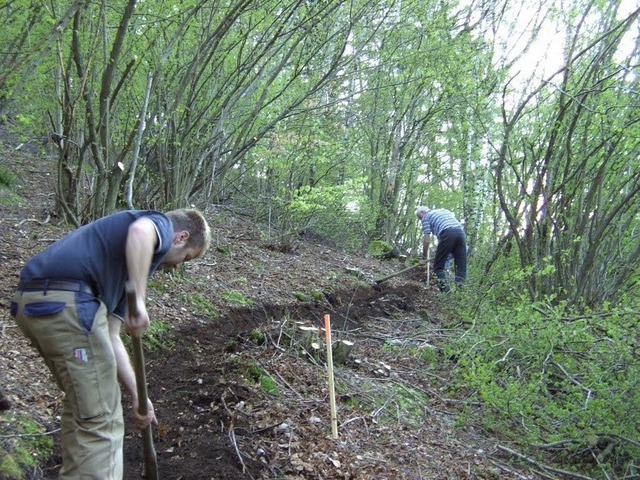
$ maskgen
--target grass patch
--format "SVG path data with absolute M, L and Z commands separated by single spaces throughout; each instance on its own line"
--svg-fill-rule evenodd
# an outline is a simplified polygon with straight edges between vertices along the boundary
M 392 251 L 393 249 L 393 245 L 383 240 L 375 240 L 369 243 L 368 253 L 374 256 L 380 256 Z
M 151 321 L 150 326 L 145 332 L 142 338 L 146 349 L 150 351 L 159 351 L 171 347 L 167 342 L 167 333 L 170 329 L 170 325 L 162 320 L 155 319 Z M 131 348 L 131 338 L 127 335 L 122 335 L 123 343 L 130 351 Z
M 189 294 L 186 298 L 191 307 L 193 312 L 197 314 L 204 315 L 213 318 L 217 317 L 219 314 L 218 310 L 215 307 L 208 299 L 203 296 L 199 294 Z
M 427 394 L 404 383 L 371 379 L 367 379 L 364 384 L 358 386 L 365 394 L 356 396 L 346 395 L 342 397 L 347 405 L 358 408 L 368 413 L 380 423 L 402 423 L 417 426 L 424 424 L 426 406 L 430 400 Z M 342 391 L 343 387 L 338 389 Z
M 7 480 L 21 480 L 25 478 L 30 478 L 28 472 L 32 471 L 43 460 L 51 456 L 53 449 L 53 437 L 47 434 L 41 426 L 26 417 L 17 415 L 0 416 L 0 436 L 2 440 L 0 444 L 0 478 Z
M 0 187 L 13 187 L 15 184 L 17 179 L 14 173 L 9 169 L 0 165 Z
M 395 393 L 395 401 L 404 419 L 409 422 L 417 426 L 422 424 L 425 413 L 425 408 L 430 398 L 424 393 L 403 383 L 391 383 L 392 387 Z
M 253 304 L 252 300 L 244 296 L 242 293 L 234 291 L 229 291 L 222 294 L 223 299 L 243 306 L 248 306 Z
M 259 345 L 263 345 L 266 341 L 266 335 L 260 330 L 256 328 L 251 331 L 250 335 L 250 339 L 254 344 Z
M 310 301 L 311 297 L 305 293 L 303 292 L 295 291 L 297 292 L 293 292 L 294 297 L 298 300 L 302 302 L 306 302 Z
M 429 367 L 435 366 L 436 368 L 438 365 L 438 358 L 437 350 L 434 346 L 427 344 L 422 344 L 418 345 L 411 345 L 404 347 L 410 355 L 420 361 L 425 363 Z
M 424 362 L 429 366 L 435 365 L 437 360 L 437 351 L 435 347 L 426 343 L 416 345 L 415 342 L 407 344 L 403 343 L 398 343 L 395 341 L 385 341 L 382 347 L 384 351 L 395 352 L 407 352 L 412 356 L 418 360 Z
M 171 290 L 168 285 L 168 284 L 162 281 L 162 277 L 160 274 L 149 279 L 147 284 L 149 289 L 152 289 L 156 294 L 160 296 L 164 294 L 169 293 Z
M 240 368 L 240 372 L 244 377 L 257 384 L 260 385 L 260 389 L 267 393 L 276 397 L 280 396 L 280 390 L 275 380 L 252 358 L 239 358 L 237 361 Z
M 416 426 L 422 425 L 425 417 L 425 408 L 428 404 L 429 398 L 425 393 L 405 384 L 400 382 L 378 381 L 370 379 L 367 385 L 361 385 L 360 388 L 366 389 L 367 396 L 362 396 L 357 399 L 350 398 L 350 405 L 357 404 L 359 408 L 369 412 L 371 416 L 381 423 L 403 423 Z
M 280 395 L 279 387 L 273 378 L 262 368 L 258 364 L 254 359 L 240 359 L 240 367 L 244 376 L 253 382 L 259 385 L 262 390 L 271 395 L 276 396 Z
M 203 296 L 198 293 L 181 293 L 177 295 L 178 300 L 182 303 L 193 313 L 197 315 L 203 315 L 211 318 L 215 318 L 219 316 L 219 312 L 216 308 L 213 303 Z
M 7 205 L 11 205 L 19 202 L 22 198 L 15 193 L 0 185 L 0 204 Z
M 0 165 L 0 204 L 6 205 L 10 205 L 16 203 L 21 200 L 21 197 L 14 192 L 13 189 L 16 183 L 17 178 L 15 174 L 9 169 Z

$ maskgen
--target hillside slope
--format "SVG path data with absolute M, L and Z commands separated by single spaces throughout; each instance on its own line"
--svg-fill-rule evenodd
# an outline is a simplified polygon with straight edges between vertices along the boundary
M 398 261 L 386 261 L 331 247 L 318 235 L 299 237 L 282 249 L 277 237 L 269 238 L 252 223 L 216 206 L 205 212 L 215 233 L 210 253 L 172 274 L 157 273 L 150 284 L 148 304 L 153 319 L 167 324 L 164 333 L 147 335 L 147 378 L 159 421 L 154 433 L 160 474 L 163 480 L 271 478 L 418 479 L 542 479 L 522 466 L 514 466 L 497 448 L 498 440 L 489 438 L 461 414 L 463 409 L 477 408 L 465 403 L 461 389 L 456 399 L 450 391 L 445 359 L 439 345 L 452 331 L 438 310 L 438 293 L 421 282 L 422 272 L 412 272 L 376 286 L 375 279 L 403 268 Z M 58 442 L 60 395 L 36 352 L 26 343 L 7 311 L 22 263 L 33 254 L 68 231 L 53 214 L 51 165 L 36 151 L 15 150 L 15 143 L 3 148 L 0 166 L 10 168 L 18 178 L 13 190 L 2 189 L 0 229 L 3 244 L 0 281 L 1 332 L 0 383 L 15 407 L 0 415 L 0 440 L 10 452 L 17 416 L 31 418 Z M 304 333 L 300 326 L 322 327 L 325 315 L 330 315 L 334 338 L 354 342 L 346 361 L 336 364 L 338 439 L 332 439 L 326 369 L 324 365 L 324 332 Z M 139 478 L 143 470 L 140 437 L 128 424 L 125 442 L 125 479 Z M 25 473 L 25 478 L 56 478 L 60 460 L 56 453 Z

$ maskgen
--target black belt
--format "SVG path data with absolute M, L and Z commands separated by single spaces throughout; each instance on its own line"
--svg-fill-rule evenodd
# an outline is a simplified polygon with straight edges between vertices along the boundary
M 39 279 L 25 282 L 20 282 L 18 285 L 18 291 L 38 291 L 57 290 L 79 292 L 87 293 L 96 296 L 93 290 L 86 282 L 75 280 L 61 280 Z

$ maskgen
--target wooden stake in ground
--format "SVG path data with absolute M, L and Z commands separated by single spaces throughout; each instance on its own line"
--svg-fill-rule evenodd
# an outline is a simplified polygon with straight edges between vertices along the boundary
M 430 261 L 430 250 L 431 246 L 430 243 L 427 249 L 427 253 L 426 257 L 427 261 L 427 282 L 426 280 L 427 287 L 430 283 L 430 274 L 431 270 Z
M 329 314 L 325 314 L 324 316 L 327 351 L 328 382 L 331 414 L 331 420 L 332 438 L 336 439 L 338 438 L 337 423 L 337 417 L 335 397 L 334 378 L 332 343 L 331 335 L 330 318 Z
M 144 357 L 141 338 L 137 338 L 132 335 L 131 338 L 133 354 L 133 365 L 136 378 L 138 397 L 139 411 L 141 415 L 147 414 L 147 390 Z M 145 480 L 159 480 L 158 471 L 157 458 L 153 440 L 151 424 L 142 431 L 143 439 L 143 450 L 145 469 Z M 136 293 L 135 286 L 129 281 L 125 285 L 129 315 L 137 315 Z

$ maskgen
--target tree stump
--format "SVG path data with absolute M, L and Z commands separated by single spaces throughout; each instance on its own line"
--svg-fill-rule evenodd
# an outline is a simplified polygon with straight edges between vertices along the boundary
M 354 342 L 346 340 L 338 340 L 332 344 L 332 348 L 333 358 L 334 364 L 341 365 L 346 364 L 349 358 Z

